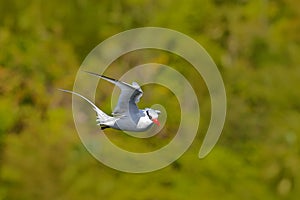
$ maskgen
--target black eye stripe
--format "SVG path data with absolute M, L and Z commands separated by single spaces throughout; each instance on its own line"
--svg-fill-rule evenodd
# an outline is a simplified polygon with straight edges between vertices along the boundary
M 150 120 L 153 118 L 149 115 L 149 114 L 148 110 L 147 109 L 146 113 Z

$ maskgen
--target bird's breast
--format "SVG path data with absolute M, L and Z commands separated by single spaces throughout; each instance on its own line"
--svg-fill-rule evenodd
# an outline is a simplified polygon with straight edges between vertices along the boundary
M 153 122 L 147 117 L 149 116 L 143 116 L 145 117 L 141 117 L 138 122 L 137 124 L 137 128 L 139 129 L 143 129 L 149 127 Z

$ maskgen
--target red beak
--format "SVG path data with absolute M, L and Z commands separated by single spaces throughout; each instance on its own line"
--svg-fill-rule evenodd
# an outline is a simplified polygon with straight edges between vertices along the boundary
M 152 119 L 153 122 L 158 126 L 160 126 L 160 121 L 159 123 L 158 119 Z

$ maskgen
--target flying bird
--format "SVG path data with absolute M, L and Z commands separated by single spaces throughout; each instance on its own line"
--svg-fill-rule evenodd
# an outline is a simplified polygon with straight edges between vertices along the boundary
M 111 78 L 91 72 L 85 71 L 90 74 L 98 77 L 114 84 L 120 88 L 121 92 L 119 97 L 118 102 L 112 113 L 112 117 L 108 115 L 98 108 L 95 104 L 85 97 L 80 94 L 73 91 L 61 89 L 58 89 L 62 91 L 70 93 L 76 95 L 80 97 L 89 103 L 93 108 L 96 113 L 97 118 L 96 119 L 97 125 L 99 125 L 102 130 L 107 128 L 111 128 L 126 131 L 138 132 L 142 132 L 148 130 L 153 124 L 160 125 L 158 117 L 161 112 L 150 108 L 140 109 L 136 106 L 142 96 L 143 92 L 137 82 L 130 84 Z

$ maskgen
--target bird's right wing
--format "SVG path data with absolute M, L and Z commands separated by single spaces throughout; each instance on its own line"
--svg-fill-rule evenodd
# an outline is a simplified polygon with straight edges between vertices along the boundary
M 135 113 L 139 113 L 139 110 L 136 104 L 140 99 L 143 94 L 143 92 L 138 84 L 134 82 L 131 85 L 127 83 L 101 75 L 92 72 L 84 71 L 90 74 L 94 75 L 114 84 L 120 88 L 121 92 L 119 97 L 117 106 L 115 107 L 113 113 L 111 113 L 115 116 L 126 116 L 131 115 Z

